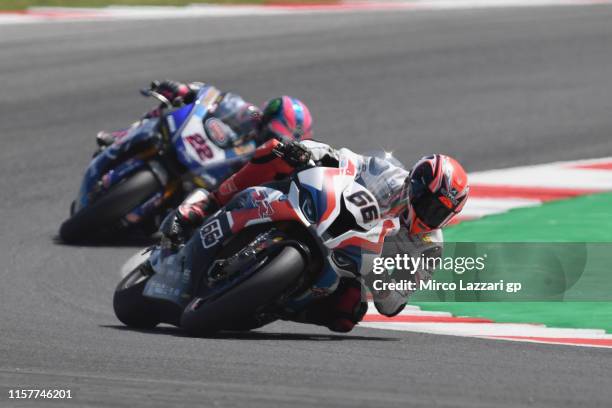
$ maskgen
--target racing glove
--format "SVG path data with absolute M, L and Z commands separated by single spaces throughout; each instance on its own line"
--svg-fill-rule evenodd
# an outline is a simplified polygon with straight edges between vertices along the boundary
M 161 223 L 159 231 L 161 232 L 162 236 L 162 241 L 167 240 L 173 246 L 177 246 L 183 243 L 186 239 L 185 235 L 185 228 L 181 222 L 181 217 L 177 216 L 178 210 L 174 210 L 168 214 Z
M 304 146 L 300 143 L 296 141 L 282 141 L 274 147 L 272 152 L 277 156 L 283 158 L 284 161 L 292 167 L 298 169 L 308 165 L 312 156 L 311 152 Z
M 289 142 L 282 142 L 277 139 L 273 138 L 257 148 L 251 160 L 238 171 L 221 183 L 217 190 L 213 194 L 219 204 L 224 205 L 231 200 L 237 192 L 241 191 L 249 187 L 256 186 L 275 180 L 280 180 L 285 178 L 290 174 L 302 167 L 310 164 L 311 153 L 307 148 L 299 143 L 293 141 Z
M 160 94 L 170 101 L 175 106 L 179 106 L 184 103 L 192 103 L 195 95 L 191 88 L 186 84 L 177 81 L 167 80 L 162 81 L 153 81 L 151 84 L 151 90 Z
M 153 81 L 150 85 L 149 90 L 159 94 L 165 98 L 174 106 L 180 106 L 194 101 L 196 93 L 189 85 L 177 81 L 167 80 L 162 81 Z M 162 110 L 166 107 L 162 103 L 161 105 L 145 114 L 145 118 L 149 118 L 160 117 Z M 143 93 L 148 96 L 146 89 Z

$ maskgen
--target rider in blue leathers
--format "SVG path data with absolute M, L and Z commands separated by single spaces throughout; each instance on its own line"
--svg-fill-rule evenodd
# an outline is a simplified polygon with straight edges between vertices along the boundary
M 218 98 L 215 109 L 205 124 L 206 132 L 222 140 L 231 140 L 235 146 L 254 139 L 257 145 L 261 144 L 272 138 L 286 138 L 300 140 L 310 139 L 312 135 L 312 118 L 308 107 L 297 99 L 286 96 L 277 97 L 269 100 L 262 109 L 251 103 L 246 101 L 239 95 L 229 92 L 223 92 Z M 177 107 L 193 102 L 198 92 L 206 84 L 199 82 L 194 82 L 187 84 L 175 81 L 167 80 L 159 82 L 155 80 L 151 85 L 150 89 L 165 98 L 172 106 Z M 108 132 L 99 132 L 96 139 L 101 150 L 111 145 L 127 133 L 126 131 Z M 142 120 L 159 117 L 167 106 L 162 104 L 144 114 Z

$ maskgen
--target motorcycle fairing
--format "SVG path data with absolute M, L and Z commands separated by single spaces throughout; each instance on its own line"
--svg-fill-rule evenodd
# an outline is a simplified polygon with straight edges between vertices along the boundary
M 189 117 L 195 105 L 192 104 L 188 104 L 173 111 L 168 114 L 165 119 L 167 124 L 168 130 L 172 136 L 172 140 L 173 142 L 178 128 L 179 130 Z
M 343 192 L 347 186 L 354 182 L 356 170 L 356 165 L 354 161 L 343 156 L 339 168 L 323 167 L 315 167 L 299 172 L 297 178 L 301 186 L 305 186 L 312 195 L 314 199 L 319 217 L 317 224 L 317 230 L 320 235 L 330 226 L 338 215 L 341 209 L 340 202 Z M 294 200 L 293 205 L 297 204 Z
M 298 177 L 301 187 L 307 189 L 316 199 L 319 220 L 316 226 L 317 232 L 329 250 L 322 273 L 317 282 L 306 292 L 288 302 L 287 309 L 298 310 L 317 297 L 329 295 L 335 290 L 341 277 L 360 278 L 372 270 L 374 258 L 381 253 L 386 235 L 399 229 L 399 222 L 396 218 L 383 220 L 378 217 L 364 219 L 361 209 L 347 198 L 354 194 L 370 194 L 366 189 L 355 181 L 356 173 L 359 162 L 349 155 L 343 155 L 340 160 L 340 168 L 334 169 L 317 167 L 299 173 Z M 360 229 L 351 228 L 335 237 L 326 234 L 329 228 L 340 215 L 341 211 L 350 211 Z M 344 256 L 354 268 L 339 265 L 337 261 L 338 256 Z M 372 206 L 380 214 L 377 201 L 371 198 L 363 204 L 368 207 Z M 294 197 L 293 204 L 297 204 Z
M 210 189 L 215 187 L 245 163 L 256 148 L 255 141 L 250 141 L 224 150 L 208 142 L 214 157 L 202 166 L 190 161 L 194 152 L 189 153 L 181 135 L 182 130 L 191 130 L 187 126 L 193 118 L 192 126 L 202 130 L 202 135 L 207 138 L 201 120 L 207 116 L 210 111 L 215 109 L 220 92 L 214 87 L 208 86 L 200 90 L 196 101 L 168 113 L 165 117 L 165 122 L 177 151 L 177 155 L 183 164 L 192 169 L 191 179 L 198 185 Z M 137 158 L 131 158 L 121 163 L 116 163 L 123 152 L 128 152 L 134 145 L 151 142 L 155 143 L 158 136 L 159 118 L 141 120 L 122 132 L 122 136 L 92 159 L 85 173 L 75 201 L 74 213 L 90 205 L 96 189 L 107 189 L 128 177 L 138 170 L 152 164 Z M 160 200 L 160 194 L 156 193 L 138 208 L 134 209 L 123 219 L 129 223 L 135 223 L 144 218 L 158 206 L 162 205 L 164 200 Z M 162 185 L 166 186 L 167 175 L 163 174 Z M 158 177 L 158 172 L 151 168 Z M 162 191 L 162 197 L 166 198 Z
M 204 120 L 204 128 L 208 137 L 214 144 L 220 148 L 225 149 L 232 147 L 238 139 L 238 135 L 234 132 L 232 128 L 223 122 L 219 118 L 211 117 Z
M 247 161 L 256 148 L 256 142 L 252 140 L 233 148 L 234 140 L 228 140 L 226 145 L 220 144 L 219 137 L 213 138 L 210 133 L 205 127 L 205 123 L 214 119 L 209 116 L 217 106 L 217 99 L 221 94 L 217 89 L 211 86 L 207 86 L 199 91 L 196 102 L 186 106 L 168 115 L 167 120 L 169 131 L 173 134 L 172 139 L 179 160 L 187 167 L 194 177 L 199 179 L 205 187 L 210 189 L 215 187 Z
M 89 204 L 90 194 L 106 172 L 109 172 L 121 153 L 129 151 L 131 147 L 140 143 L 147 143 L 155 138 L 155 130 L 158 124 L 158 119 L 148 119 L 137 123 L 128 130 L 126 135 L 101 152 L 100 154 L 93 158 L 86 170 L 76 201 L 75 212 L 85 207 Z M 138 165 L 129 168 L 132 172 L 138 169 Z M 125 178 L 129 173 L 123 173 Z M 138 164 L 144 165 L 144 162 Z
M 162 250 L 158 249 L 154 250 L 150 258 L 151 265 L 156 272 L 147 283 L 143 291 L 143 295 L 152 298 L 169 301 L 178 305 L 185 306 L 189 301 L 191 297 L 192 279 L 191 245 L 188 244 L 180 251 L 175 254 L 171 254 L 167 256 L 162 256 Z
M 372 269 L 374 258 L 380 254 L 386 235 L 399 229 L 399 219 L 359 219 L 361 207 L 357 204 L 350 208 L 346 201 L 349 195 L 362 192 L 362 186 L 355 186 L 356 164 L 349 158 L 344 158 L 340 168 L 316 167 L 299 172 L 291 182 L 287 193 L 270 186 L 261 186 L 249 188 L 238 194 L 222 209 L 212 216 L 182 250 L 167 262 L 158 254 L 153 266 L 158 273 L 151 278 L 145 289 L 144 295 L 169 300 L 184 306 L 193 294 L 193 284 L 203 277 L 197 277 L 191 272 L 206 273 L 223 241 L 248 226 L 290 220 L 299 222 L 321 239 L 325 250 L 322 268 L 313 285 L 302 293 L 286 302 L 284 306 L 287 312 L 297 312 L 319 297 L 330 295 L 337 288 L 341 277 L 360 279 Z M 325 238 L 325 232 L 341 215 L 341 211 L 349 211 L 357 222 L 356 226 L 348 225 L 343 233 Z M 307 191 L 315 204 L 316 220 L 309 220 L 302 210 L 303 200 L 308 199 L 301 191 Z M 167 270 L 163 271 L 162 265 L 167 265 Z M 244 274 L 239 279 L 247 279 Z
M 210 218 L 206 222 L 200 229 L 198 234 L 194 234 L 190 240 L 178 252 L 173 253 L 158 247 L 153 250 L 150 259 L 151 265 L 156 273 L 150 278 L 145 287 L 143 294 L 148 297 L 169 301 L 182 307 L 186 306 L 193 297 L 198 284 L 203 278 L 202 274 L 208 270 L 225 238 L 229 236 L 231 231 L 226 214 L 219 212 Z
M 231 209 L 226 212 L 232 233 L 237 233 L 244 228 L 251 225 L 275 221 L 282 221 L 297 220 L 309 226 L 308 222 L 301 212 L 296 210 L 285 194 L 278 190 L 268 187 L 259 186 L 246 189 L 233 198 L 226 208 Z
M 143 294 L 148 297 L 166 300 L 185 307 L 193 295 L 194 284 L 203 277 L 200 274 L 208 270 L 224 240 L 247 226 L 265 222 L 285 220 L 293 220 L 299 217 L 288 202 L 287 197 L 280 191 L 265 187 L 252 187 L 235 196 L 226 207 L 226 211 L 220 211 L 209 218 L 199 230 L 178 253 L 166 253 L 159 248 L 155 249 L 150 258 L 151 265 L 156 272 L 146 285 Z M 191 272 L 196 270 L 198 274 Z M 247 278 L 242 275 L 241 279 Z
M 349 231 L 333 239 L 325 241 L 325 245 L 333 250 L 353 250 L 358 247 L 361 252 L 361 261 L 359 264 L 359 275 L 363 276 L 367 274 L 372 270 L 374 259 L 382 253 L 385 237 L 399 230 L 400 226 L 399 219 L 393 218 L 383 221 L 370 230 L 366 231 Z
M 234 198 L 226 207 L 229 222 L 233 233 L 239 232 L 242 228 L 259 223 L 292 220 L 299 221 L 305 226 L 315 228 L 318 236 L 323 239 L 327 230 L 340 215 L 342 209 L 352 213 L 360 230 L 349 229 L 338 236 L 322 241 L 329 251 L 326 255 L 321 273 L 313 286 L 302 294 L 288 302 L 287 308 L 294 311 L 299 310 L 315 298 L 331 294 L 336 288 L 341 277 L 353 277 L 363 276 L 371 271 L 375 257 L 381 253 L 386 235 L 399 229 L 399 222 L 396 218 L 390 219 L 364 219 L 358 206 L 347 201 L 347 196 L 354 194 L 368 194 L 366 188 L 355 182 L 356 172 L 356 163 L 346 156 L 341 162 L 341 168 L 316 167 L 299 172 L 290 186 L 287 194 L 269 187 L 254 187 L 245 190 Z M 307 191 L 315 203 L 317 219 L 313 224 L 304 213 L 302 202 L 304 195 L 300 194 L 301 189 Z M 344 269 L 333 260 L 334 256 L 346 256 L 356 268 L 349 270 Z M 371 196 L 366 204 L 379 211 L 376 200 Z

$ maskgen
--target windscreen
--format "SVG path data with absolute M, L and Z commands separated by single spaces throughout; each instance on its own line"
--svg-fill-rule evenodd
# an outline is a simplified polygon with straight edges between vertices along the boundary
M 378 202 L 381 214 L 383 218 L 396 216 L 398 211 L 402 209 L 406 203 L 407 197 L 404 182 L 409 173 L 399 161 L 393 157 L 390 153 L 382 151 L 373 151 L 364 155 L 367 159 L 360 175 L 357 181 L 364 185 L 375 197 Z

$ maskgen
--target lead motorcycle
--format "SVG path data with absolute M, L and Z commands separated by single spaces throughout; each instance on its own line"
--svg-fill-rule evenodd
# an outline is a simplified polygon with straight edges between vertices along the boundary
M 245 141 L 230 136 L 219 128 L 220 122 L 210 117 L 221 95 L 218 89 L 206 85 L 199 92 L 193 103 L 174 110 L 166 110 L 162 117 L 140 120 L 125 131 L 114 132 L 117 141 L 94 156 L 85 173 L 76 199 L 72 203 L 69 218 L 61 225 L 59 235 L 64 242 L 70 243 L 139 229 L 147 233 L 154 232 L 167 212 L 179 204 L 194 186 L 213 189 L 247 161 L 256 147 L 255 140 Z M 165 97 L 151 90 L 142 90 L 143 94 L 157 98 L 169 109 L 173 106 Z
M 289 179 L 247 189 L 237 195 L 229 203 L 207 219 L 202 227 L 178 250 L 166 242 L 149 249 L 149 258 L 126 275 L 116 288 L 113 301 L 115 314 L 127 326 L 151 329 L 160 323 L 170 323 L 196 335 L 210 334 L 220 330 L 246 330 L 256 328 L 278 319 L 289 319 L 317 299 L 333 293 L 342 278 L 359 279 L 372 270 L 373 260 L 380 252 L 386 235 L 400 227 L 397 219 L 380 218 L 386 209 L 379 206 L 385 199 L 377 197 L 356 181 L 356 167 L 360 160 L 352 154 L 343 153 L 337 167 L 314 167 L 297 172 Z

